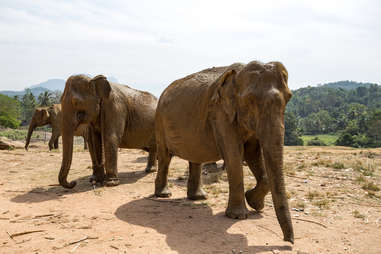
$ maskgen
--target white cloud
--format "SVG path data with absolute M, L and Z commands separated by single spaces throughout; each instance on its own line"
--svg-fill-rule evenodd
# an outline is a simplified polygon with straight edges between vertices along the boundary
M 25 1 L 0 1 L 0 62 L 2 78 L 0 89 L 22 89 L 27 86 L 52 78 L 66 78 L 73 73 L 107 74 L 136 88 L 151 91 L 158 95 L 172 81 L 190 73 L 212 66 L 227 65 L 236 62 L 246 62 L 256 59 L 264 61 L 280 60 L 286 65 L 290 74 L 289 84 L 293 89 L 305 85 L 345 79 L 362 81 L 381 82 L 380 23 L 381 5 L 378 1 L 213 1 L 51 1 L 44 0 Z

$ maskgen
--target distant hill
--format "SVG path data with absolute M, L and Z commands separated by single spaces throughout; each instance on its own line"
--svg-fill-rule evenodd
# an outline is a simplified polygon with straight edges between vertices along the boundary
M 17 96 L 21 99 L 24 95 L 26 90 L 18 91 L 2 90 L 4 91 L 0 91 L 0 94 L 3 94 L 8 96 L 12 98 L 15 96 Z M 39 94 L 49 90 L 49 89 L 41 87 L 35 87 L 30 89 L 32 93 L 35 97 L 38 97 Z
M 353 81 L 339 81 L 337 82 L 333 82 L 320 85 L 317 86 L 321 87 L 340 88 L 347 90 L 351 90 L 355 89 L 359 87 L 369 87 L 373 85 L 377 85 L 378 84 L 370 83 L 365 83 Z
M 30 87 L 31 89 L 40 87 L 43 88 L 53 91 L 58 90 L 62 92 L 64 90 L 65 84 L 65 80 L 61 79 L 50 79 L 46 81 L 32 86 Z

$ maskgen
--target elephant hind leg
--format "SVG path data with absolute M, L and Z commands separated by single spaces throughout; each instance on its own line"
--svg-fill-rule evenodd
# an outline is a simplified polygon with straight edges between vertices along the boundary
M 248 203 L 251 207 L 257 211 L 261 211 L 264 207 L 264 199 L 266 195 L 270 190 L 270 186 L 267 177 L 264 164 L 261 146 L 257 140 L 251 140 L 245 144 L 244 149 L 244 157 L 249 167 L 256 179 L 257 183 L 254 189 L 246 191 L 245 196 Z
M 203 189 L 201 187 L 202 183 L 201 178 L 201 164 L 197 163 L 189 162 L 189 174 L 187 190 L 187 197 L 192 200 L 194 200 L 207 199 L 207 195 Z
M 171 193 L 168 187 L 168 170 L 170 162 L 172 158 L 172 156 L 164 145 L 159 145 L 158 148 L 158 170 L 157 175 L 155 181 L 155 196 L 160 197 L 167 197 L 171 196 Z
M 59 139 L 58 136 L 54 142 L 54 149 L 58 149 L 59 147 Z
M 153 144 L 148 150 L 149 154 L 147 164 L 145 170 L 146 174 L 147 173 L 155 171 L 156 170 L 152 167 L 155 167 L 157 158 L 157 153 L 156 144 Z

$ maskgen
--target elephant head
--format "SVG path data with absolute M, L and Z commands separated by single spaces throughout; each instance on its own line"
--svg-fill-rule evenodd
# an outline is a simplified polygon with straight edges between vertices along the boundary
M 50 124 L 50 117 L 49 108 L 47 107 L 42 107 L 36 109 L 30 123 L 27 136 L 26 139 L 25 149 L 28 150 L 28 148 L 32 134 L 35 128 L 41 126 L 43 126 L 47 124 Z
M 62 163 L 59 175 L 59 183 L 66 188 L 72 188 L 76 185 L 76 181 L 67 182 L 67 177 L 71 166 L 73 149 L 73 141 L 74 133 L 77 132 L 81 133 L 85 129 L 89 127 L 93 129 L 101 127 L 101 116 L 100 118 L 102 100 L 109 96 L 112 88 L 104 75 L 98 75 L 92 79 L 84 75 L 70 76 L 66 83 L 64 92 L 61 99 L 62 111 L 62 130 L 63 156 Z
M 230 122 L 237 124 L 244 139 L 254 136 L 260 143 L 262 150 L 267 174 L 269 181 L 276 214 L 286 240 L 293 242 L 293 230 L 288 205 L 285 188 L 285 183 L 283 173 L 284 118 L 284 114 L 287 102 L 291 99 L 292 94 L 288 87 L 288 73 L 285 67 L 279 62 L 272 62 L 265 64 L 254 61 L 246 65 L 240 65 L 232 66 L 216 80 L 214 92 L 212 96 L 212 100 L 217 101 L 219 105 L 225 112 Z

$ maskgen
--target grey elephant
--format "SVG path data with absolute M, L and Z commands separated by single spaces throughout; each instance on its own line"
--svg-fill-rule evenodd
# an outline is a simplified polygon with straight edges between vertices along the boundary
M 75 181 L 70 182 L 66 181 L 71 164 L 73 149 L 73 133 L 87 127 L 89 139 L 89 151 L 91 156 L 93 167 L 93 174 L 89 181 L 104 183 L 108 186 L 114 186 L 119 184 L 117 165 L 118 151 L 118 147 L 123 148 L 127 148 L 142 149 L 149 152 L 149 157 L 145 171 L 149 173 L 156 162 L 156 146 L 154 130 L 154 119 L 157 102 L 156 97 L 147 92 L 137 90 L 124 85 L 117 84 L 109 82 L 105 76 L 99 75 L 91 79 L 84 75 L 75 75 L 68 78 L 61 100 L 63 120 L 62 127 L 63 151 L 63 156 L 61 168 L 59 174 L 59 183 L 66 188 L 72 188 L 76 185 Z
M 171 195 L 167 182 L 168 169 L 172 156 L 178 156 L 189 161 L 189 175 L 187 193 L 189 199 L 206 199 L 206 194 L 202 188 L 200 175 L 202 163 L 216 161 L 222 158 L 226 165 L 229 184 L 229 194 L 228 205 L 225 213 L 228 217 L 242 219 L 247 218 L 248 211 L 245 202 L 245 196 L 249 205 L 257 211 L 263 210 L 265 195 L 271 190 L 275 211 L 283 233 L 285 241 L 294 242 L 294 236 L 287 199 L 283 171 L 284 117 L 285 108 L 292 95 L 287 85 L 288 75 L 286 68 L 279 62 L 271 62 L 266 64 L 255 61 L 245 64 L 235 64 L 225 67 L 210 68 L 175 81 L 166 88 L 160 97 L 156 113 L 156 137 L 158 153 L 158 171 L 155 183 L 155 195 L 159 197 L 167 197 Z M 256 187 L 244 193 L 242 160 L 246 161 L 257 181 Z

